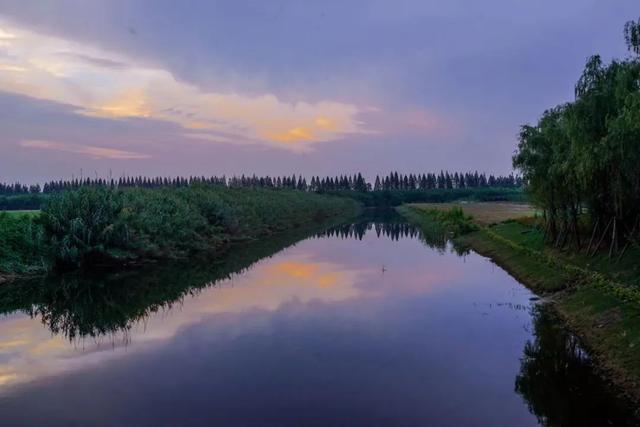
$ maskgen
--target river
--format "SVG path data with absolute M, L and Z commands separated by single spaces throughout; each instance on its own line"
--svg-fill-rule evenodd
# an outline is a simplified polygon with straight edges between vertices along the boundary
M 398 218 L 387 216 L 334 228 L 319 234 L 295 233 L 236 248 L 219 262 L 170 263 L 104 277 L 71 276 L 4 286 L 0 288 L 0 412 L 0 425 L 159 426 L 419 426 L 577 426 L 632 425 L 629 408 L 608 391 L 575 338 L 563 328 L 539 299 L 491 261 L 472 252 L 458 250 L 443 238 L 428 238 Z

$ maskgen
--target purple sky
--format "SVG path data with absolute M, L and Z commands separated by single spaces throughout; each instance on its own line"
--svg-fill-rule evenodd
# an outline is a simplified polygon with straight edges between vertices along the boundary
M 392 170 L 419 172 L 444 169 L 508 173 L 519 125 L 536 120 L 545 108 L 572 99 L 573 87 L 588 56 L 598 53 L 607 59 L 624 56 L 623 23 L 640 15 L 638 0 L 520 0 L 378 1 L 374 0 L 274 1 L 228 1 L 117 0 L 94 2 L 83 0 L 0 0 L 0 181 L 34 181 L 78 175 L 139 174 L 155 175 L 226 174 L 332 174 L 361 171 L 370 176 Z

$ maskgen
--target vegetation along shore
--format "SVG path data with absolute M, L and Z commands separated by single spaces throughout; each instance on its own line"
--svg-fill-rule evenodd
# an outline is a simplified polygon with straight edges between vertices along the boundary
M 607 376 L 635 401 L 640 402 L 640 228 L 640 93 L 640 20 L 627 22 L 624 33 L 630 56 L 607 64 L 598 56 L 590 57 L 575 87 L 575 101 L 546 110 L 537 124 L 522 126 L 517 150 L 513 158 L 513 166 L 520 171 L 534 206 L 487 204 L 419 204 L 400 207 L 400 212 L 426 230 L 438 229 L 452 235 L 456 244 L 468 247 L 490 258 L 536 292 L 546 296 L 556 311 L 583 341 Z
M 521 172 L 530 198 L 535 207 L 504 204 L 418 204 L 402 206 L 398 211 L 427 231 L 449 232 L 456 245 L 468 247 L 490 258 L 536 292 L 545 296 L 557 313 L 585 344 L 601 369 L 631 399 L 640 403 L 640 200 L 640 75 L 640 21 L 631 21 L 625 25 L 625 37 L 630 57 L 605 64 L 599 56 L 590 57 L 575 87 L 575 101 L 546 110 L 537 124 L 522 126 L 519 143 L 512 165 Z
M 476 172 L 452 173 L 442 172 L 403 175 L 396 172 L 375 180 L 372 186 L 359 174 L 323 178 L 313 177 L 308 181 L 302 177 L 228 177 L 152 178 L 142 177 L 113 180 L 85 178 L 66 181 L 53 181 L 44 185 L 0 184 L 4 208 L 29 209 L 0 212 L 0 275 L 4 280 L 21 276 L 42 274 L 54 269 L 61 270 L 108 265 L 130 264 L 219 251 L 233 241 L 257 238 L 334 217 L 349 218 L 362 207 L 387 207 L 409 202 L 442 202 L 462 199 L 475 200 L 521 200 L 524 196 L 521 179 L 515 176 L 497 177 Z
M 161 259 L 177 258 L 200 253 L 219 252 L 232 242 L 258 238 L 282 231 L 340 216 L 344 218 L 357 214 L 360 206 L 352 199 L 290 190 L 253 189 L 212 186 L 193 186 L 182 188 L 165 188 L 153 190 L 141 188 L 118 189 L 87 187 L 59 193 L 47 199 L 39 213 L 0 213 L 0 273 L 6 278 L 44 273 L 52 269 L 64 270 L 105 265 L 138 263 Z

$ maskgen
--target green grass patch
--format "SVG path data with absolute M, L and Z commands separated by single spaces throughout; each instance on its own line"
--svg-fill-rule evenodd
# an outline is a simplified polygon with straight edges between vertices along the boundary
M 573 292 L 563 296 L 557 300 L 556 307 L 573 329 L 577 331 L 602 365 L 616 378 L 618 383 L 626 384 L 626 389 L 634 391 L 637 398 L 640 390 L 640 307 L 632 302 L 626 302 L 615 296 L 595 286 L 586 285 L 578 288 Z
M 460 236 L 478 230 L 478 228 L 473 222 L 473 218 L 469 215 L 465 214 L 461 208 L 455 206 L 448 210 L 428 209 L 423 209 L 409 205 L 405 205 L 397 208 L 398 212 L 419 225 L 423 230 L 423 232 L 436 233 L 446 233 L 453 236 Z
M 0 212 L 12 217 L 20 217 L 24 216 L 29 217 L 36 217 L 40 214 L 41 210 L 12 210 L 8 211 L 0 211 Z
M 572 249 L 566 250 L 555 249 L 545 243 L 543 230 L 535 224 L 531 224 L 527 222 L 511 220 L 488 228 L 498 236 L 525 248 L 545 255 L 546 257 L 556 259 L 560 262 L 578 267 L 586 271 L 590 271 L 604 275 L 610 280 L 634 287 L 640 288 L 640 249 L 632 246 L 620 260 L 616 254 L 610 258 L 607 251 L 600 251 L 594 256 L 589 256 L 583 251 L 579 252 Z
M 545 248 L 544 235 L 542 230 L 534 226 L 525 225 L 520 222 L 514 220 L 510 220 L 491 227 L 491 230 L 495 233 L 515 243 L 536 251 L 540 251 Z

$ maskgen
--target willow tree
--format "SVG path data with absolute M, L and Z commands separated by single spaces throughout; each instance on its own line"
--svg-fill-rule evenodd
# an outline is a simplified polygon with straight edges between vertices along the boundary
M 628 21 L 624 28 L 624 34 L 626 43 L 629 50 L 637 55 L 640 55 L 640 17 L 637 21 Z
M 556 242 L 563 244 L 569 234 L 574 235 L 576 243 L 580 246 L 580 234 L 578 228 L 578 217 L 584 212 L 588 214 L 594 236 L 600 223 L 602 236 L 612 228 L 610 235 L 611 249 L 621 238 L 632 239 L 640 213 L 640 62 L 640 22 L 632 21 L 625 26 L 625 40 L 633 56 L 624 60 L 615 60 L 605 65 L 599 56 L 590 57 L 575 87 L 575 101 L 546 111 L 536 125 L 522 127 L 517 151 L 513 159 L 514 166 L 522 171 L 534 200 L 544 209 L 549 233 Z

